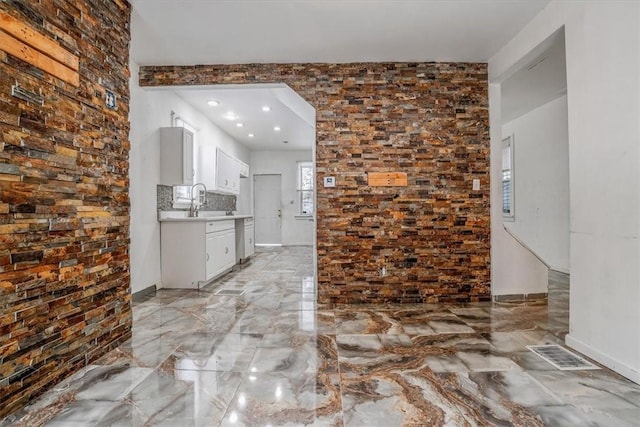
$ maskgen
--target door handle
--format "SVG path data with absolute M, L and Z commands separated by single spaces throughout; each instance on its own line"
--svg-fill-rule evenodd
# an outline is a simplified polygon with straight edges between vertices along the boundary
M 210 256 L 207 252 L 206 256 L 206 260 L 209 261 L 210 257 Z

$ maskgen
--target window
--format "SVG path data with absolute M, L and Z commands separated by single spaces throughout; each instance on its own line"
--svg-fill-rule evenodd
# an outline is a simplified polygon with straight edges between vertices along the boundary
M 503 218 L 514 220 L 514 195 L 513 146 L 513 137 L 510 136 L 502 140 L 502 202 Z
M 300 215 L 313 215 L 314 211 L 314 181 L 313 164 L 310 162 L 298 162 L 298 189 L 300 196 L 299 204 L 300 208 Z

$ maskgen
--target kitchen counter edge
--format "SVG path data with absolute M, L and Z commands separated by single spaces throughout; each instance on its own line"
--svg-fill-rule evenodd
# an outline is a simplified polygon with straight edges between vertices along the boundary
M 224 215 L 219 216 L 212 216 L 208 217 L 204 216 L 200 217 L 167 217 L 158 219 L 159 222 L 205 222 L 216 221 L 233 220 L 249 218 L 253 218 L 253 215 L 230 215 L 228 216 Z

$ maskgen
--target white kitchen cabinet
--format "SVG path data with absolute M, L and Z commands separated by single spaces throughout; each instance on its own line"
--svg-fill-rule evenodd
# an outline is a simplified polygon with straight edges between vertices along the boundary
M 207 222 L 207 256 L 212 258 L 211 266 L 211 270 L 207 272 L 210 279 L 219 275 L 234 266 L 236 262 L 235 255 L 236 250 L 235 241 L 235 220 L 226 220 L 224 221 Z
M 248 178 L 249 176 L 249 165 L 239 160 L 237 160 L 239 167 L 239 172 L 240 178 Z
M 164 127 L 160 129 L 160 180 L 159 184 L 166 185 L 193 185 L 195 172 L 194 167 L 194 138 L 193 133 L 186 129 L 181 127 Z
M 240 167 L 236 159 L 218 148 L 216 158 L 216 190 L 227 193 L 235 194 L 239 194 L 240 190 Z
M 216 154 L 216 148 L 214 145 L 206 144 L 198 144 L 198 161 L 196 171 L 197 182 L 201 182 L 205 184 L 207 188 L 211 191 L 216 189 L 216 166 L 215 162 Z
M 253 218 L 245 218 L 244 223 L 244 255 L 245 259 L 251 257 L 255 252 L 255 242 L 254 223 Z
M 255 252 L 254 218 L 250 217 L 236 220 L 236 247 L 237 251 L 236 258 L 236 263 L 242 263 L 247 261 Z
M 168 288 L 183 288 L 198 289 L 207 282 L 223 274 L 235 265 L 235 220 L 221 220 L 219 221 L 169 221 L 161 222 L 161 262 L 162 286 Z

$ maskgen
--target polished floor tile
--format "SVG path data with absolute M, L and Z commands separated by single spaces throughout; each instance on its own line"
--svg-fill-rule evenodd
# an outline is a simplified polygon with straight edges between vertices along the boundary
M 640 426 L 640 386 L 606 369 L 587 371 L 559 371 L 527 349 L 530 344 L 562 344 L 568 329 L 569 284 L 566 276 L 550 274 L 549 302 L 453 304 L 391 304 L 329 307 L 316 305 L 311 247 L 260 248 L 252 261 L 201 290 L 163 290 L 133 306 L 133 338 L 53 388 L 24 409 L 0 421 L 0 426 L 124 426 L 207 426 L 292 427 L 305 426 L 382 427 L 409 426 L 595 426 Z M 243 291 L 240 296 L 217 295 L 221 289 Z

